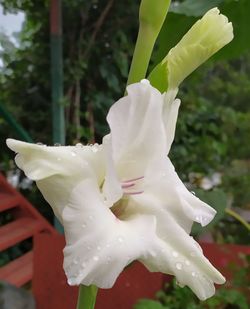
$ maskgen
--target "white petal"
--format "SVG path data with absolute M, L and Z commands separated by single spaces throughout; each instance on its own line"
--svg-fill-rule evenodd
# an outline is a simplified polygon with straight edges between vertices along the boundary
M 164 101 L 160 92 L 149 84 L 144 82 L 129 85 L 127 89 L 128 95 L 121 99 L 112 106 L 107 117 L 108 122 L 111 130 L 112 152 L 115 165 L 120 181 L 143 176 L 147 167 L 155 157 L 163 157 L 166 153 L 166 140 L 164 126 L 162 119 L 163 105 Z
M 112 150 L 111 138 L 110 135 L 106 135 L 103 139 L 103 147 L 105 159 L 105 176 L 104 183 L 102 189 L 103 194 L 105 198 L 106 205 L 111 208 L 115 202 L 119 200 L 122 196 L 123 192 L 122 191 L 121 184 L 119 180 L 115 169 L 113 157 Z
M 80 283 L 86 285 L 94 284 L 102 288 L 111 288 L 118 276 L 125 266 L 134 260 L 144 256 L 149 243 L 151 243 L 155 233 L 155 216 L 139 215 L 131 218 L 127 221 L 122 221 L 116 218 L 110 210 L 105 205 L 97 187 L 89 178 L 78 185 L 73 191 L 63 212 L 63 223 L 65 230 L 66 242 L 66 246 L 64 250 L 64 268 L 71 285 L 79 285 Z
M 88 178 L 93 178 L 100 185 L 104 178 L 104 166 L 103 155 L 101 146 L 95 145 L 95 149 L 90 146 L 76 147 L 67 146 L 52 147 L 48 147 L 44 145 L 31 144 L 11 139 L 7 139 L 7 146 L 18 154 L 15 159 L 17 166 L 24 171 L 27 177 L 37 182 L 37 185 L 44 197 L 51 206 L 59 220 L 61 221 L 61 213 L 67 202 L 71 190 L 83 179 Z
M 175 131 L 178 114 L 179 107 L 181 102 L 179 99 L 175 99 L 178 89 L 176 88 L 177 89 L 170 90 L 167 92 L 163 94 L 164 103 L 163 108 L 163 120 L 165 128 L 167 143 L 166 155 L 167 154 L 168 154 L 170 150 L 175 135 Z
M 221 284 L 225 282 L 224 278 L 203 255 L 200 246 L 188 234 L 183 228 L 180 223 L 181 220 L 190 220 L 183 215 L 178 215 L 178 221 L 175 217 L 176 213 L 174 208 L 181 208 L 181 205 L 171 203 L 172 199 L 165 198 L 165 202 L 156 198 L 154 194 L 145 192 L 143 194 L 133 197 L 136 204 L 137 212 L 149 215 L 153 213 L 156 217 L 156 233 L 159 238 L 153 242 L 147 255 L 140 259 L 151 271 L 161 272 L 174 275 L 180 284 L 189 286 L 200 299 L 206 299 L 214 294 L 214 283 Z

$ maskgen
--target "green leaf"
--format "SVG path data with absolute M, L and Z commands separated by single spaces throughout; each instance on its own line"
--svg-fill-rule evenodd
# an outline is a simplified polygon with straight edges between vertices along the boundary
M 189 16 L 193 16 L 197 17 L 201 16 L 209 10 L 214 7 L 218 6 L 224 0 L 198 0 L 200 1 L 194 0 L 186 0 L 181 3 L 177 2 L 172 3 L 170 8 L 170 12 L 173 12 L 179 14 L 183 14 Z
M 140 299 L 138 303 L 134 305 L 133 309 L 165 309 L 165 308 L 160 302 L 152 300 L 146 299 L 142 299 L 141 301 Z

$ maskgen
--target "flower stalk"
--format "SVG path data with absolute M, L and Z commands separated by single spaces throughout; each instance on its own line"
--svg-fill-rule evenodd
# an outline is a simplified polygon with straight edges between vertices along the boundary
M 98 289 L 95 285 L 88 286 L 80 285 L 79 288 L 77 305 L 77 309 L 94 309 L 95 306 Z
M 167 14 L 171 0 L 158 0 L 156 5 L 154 1 L 150 0 L 142 0 L 140 7 L 139 16 L 139 30 L 135 48 L 131 65 L 129 74 L 128 79 L 127 85 L 138 82 L 142 79 L 145 78 L 154 45 L 162 26 Z

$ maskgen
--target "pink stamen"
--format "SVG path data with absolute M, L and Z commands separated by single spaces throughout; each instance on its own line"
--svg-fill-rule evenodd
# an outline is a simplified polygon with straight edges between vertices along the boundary
M 123 189 L 128 188 L 135 186 L 135 183 L 130 183 L 132 184 L 122 184 L 122 186 L 121 186 Z
M 141 194 L 145 191 L 133 191 L 131 192 L 124 192 L 124 194 L 129 195 L 136 195 Z
M 142 176 L 128 180 L 125 180 L 121 182 L 123 183 L 128 183 L 136 181 L 144 178 L 144 176 Z

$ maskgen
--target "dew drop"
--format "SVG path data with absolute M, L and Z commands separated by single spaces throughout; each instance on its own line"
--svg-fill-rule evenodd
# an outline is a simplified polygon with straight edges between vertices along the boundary
M 98 256 L 94 256 L 93 259 L 94 261 L 98 261 L 99 259 L 99 257 Z
M 118 237 L 118 242 L 122 243 L 124 241 L 123 237 L 119 236 L 121 237 Z
M 179 256 L 178 252 L 174 251 L 173 250 L 172 254 L 174 257 L 178 257 Z
M 175 263 L 177 264 L 175 265 L 178 270 L 181 270 L 182 268 L 182 264 L 178 262 L 179 263 Z
M 194 195 L 195 195 L 197 194 L 193 191 L 190 192 Z
M 149 252 L 151 253 L 152 257 L 156 257 L 158 255 L 153 251 Z
M 194 271 L 191 273 L 192 277 L 196 277 L 197 275 Z
M 81 143 L 77 143 L 75 146 L 78 148 L 82 148 L 83 146 L 83 144 Z
M 190 261 L 189 260 L 185 260 L 185 265 L 190 266 Z
M 73 286 L 75 284 L 75 280 L 73 278 L 69 278 L 67 281 L 70 286 Z
M 150 85 L 150 84 L 149 80 L 145 79 L 142 79 L 141 82 L 143 84 Z
M 91 220 L 93 220 L 93 216 L 91 215 L 88 216 L 89 220 L 93 221 Z
M 71 151 L 71 156 L 74 157 L 76 156 L 76 153 L 75 152 Z
M 185 285 L 176 280 L 176 285 L 182 288 L 185 286 Z
M 99 148 L 97 143 L 93 145 L 92 148 L 91 148 L 94 153 L 98 152 Z
M 196 256 L 196 252 L 194 251 L 193 250 L 190 254 L 190 256 L 195 257 Z

